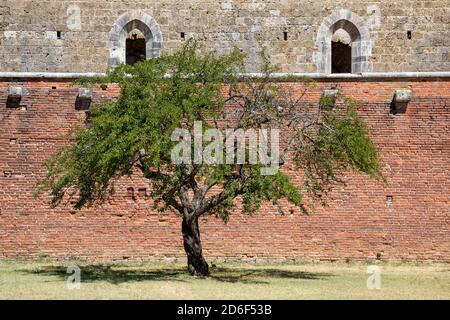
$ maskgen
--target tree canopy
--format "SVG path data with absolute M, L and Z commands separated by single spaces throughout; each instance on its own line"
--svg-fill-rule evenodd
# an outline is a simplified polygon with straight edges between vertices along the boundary
M 364 121 L 358 114 L 355 102 L 345 96 L 325 97 L 314 103 L 303 100 L 309 86 L 299 93 L 294 91 L 289 81 L 308 81 L 299 79 L 282 79 L 283 83 L 273 81 L 273 73 L 277 70 L 270 63 L 264 50 L 261 56 L 261 74 L 257 78 L 243 75 L 245 56 L 237 49 L 220 57 L 214 52 L 200 54 L 198 42 L 190 41 L 180 51 L 131 65 L 122 65 L 111 70 L 103 77 L 82 79 L 77 82 L 83 85 L 115 83 L 120 87 L 120 94 L 116 99 L 93 106 L 89 113 L 89 126 L 79 126 L 71 131 L 69 142 L 46 162 L 47 176 L 39 183 L 39 190 L 49 190 L 53 205 L 58 205 L 66 196 L 75 197 L 75 208 L 99 204 L 113 194 L 115 182 L 123 176 L 139 172 L 150 184 L 151 194 L 159 210 L 174 209 L 182 219 L 183 235 L 189 270 L 194 275 L 208 275 L 208 267 L 202 255 L 198 222 L 199 216 L 214 214 L 227 222 L 239 198 L 245 212 L 256 212 L 264 201 L 269 201 L 283 209 L 279 202 L 282 198 L 306 211 L 305 198 L 323 201 L 331 187 L 340 181 L 339 174 L 348 170 L 364 173 L 376 178 L 381 177 L 379 159 L 376 148 L 368 135 Z M 201 134 L 205 135 L 208 129 L 279 130 L 281 136 L 275 165 L 283 167 L 287 163 L 302 174 L 303 184 L 294 184 L 291 177 L 282 170 L 275 170 L 270 174 L 264 173 L 267 163 L 232 162 L 178 162 L 173 160 L 173 151 L 185 137 L 173 138 L 178 129 L 195 137 L 196 125 L 199 121 L 202 125 Z M 213 149 L 226 158 L 226 140 L 222 147 Z M 249 156 L 253 150 L 244 143 L 245 155 Z M 204 138 L 202 147 L 213 141 L 213 137 Z M 233 150 L 237 152 L 239 146 L 233 141 Z M 225 134 L 220 139 L 232 139 Z

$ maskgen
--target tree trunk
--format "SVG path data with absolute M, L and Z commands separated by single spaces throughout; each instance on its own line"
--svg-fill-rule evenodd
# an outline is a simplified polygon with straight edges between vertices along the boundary
M 202 249 L 201 245 L 199 229 L 198 224 L 198 217 L 194 217 L 189 219 L 183 217 L 182 225 L 182 229 L 184 244 L 184 248 L 187 255 L 188 269 L 191 275 L 198 276 L 208 276 L 209 272 L 209 267 L 202 254 Z

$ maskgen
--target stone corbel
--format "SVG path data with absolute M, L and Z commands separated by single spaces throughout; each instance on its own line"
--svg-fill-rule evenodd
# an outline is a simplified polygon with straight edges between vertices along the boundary
M 396 89 L 394 96 L 391 106 L 391 113 L 396 114 L 401 113 L 405 113 L 407 108 L 407 106 L 411 100 L 412 92 L 412 90 L 408 89 L 398 89 L 397 91 Z

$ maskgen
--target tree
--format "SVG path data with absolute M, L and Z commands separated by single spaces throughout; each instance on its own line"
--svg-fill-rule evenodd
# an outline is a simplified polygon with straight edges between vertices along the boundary
M 377 152 L 367 133 L 363 120 L 359 117 L 354 102 L 343 96 L 338 96 L 339 103 L 327 96 L 315 103 L 303 101 L 309 85 L 301 92 L 295 93 L 288 79 L 273 82 L 273 73 L 277 70 L 269 63 L 266 53 L 262 52 L 261 75 L 257 77 L 246 77 L 242 75 L 245 56 L 237 49 L 226 55 L 218 56 L 213 52 L 200 55 L 198 43 L 190 41 L 178 52 L 131 65 L 123 65 L 109 71 L 106 76 L 79 80 L 82 84 L 118 83 L 121 90 L 119 98 L 91 107 L 88 127 L 78 127 L 71 132 L 68 144 L 46 161 L 47 176 L 39 184 L 38 191 L 49 190 L 51 197 L 51 205 L 56 206 L 66 197 L 74 197 L 76 209 L 101 203 L 114 192 L 114 184 L 120 177 L 138 172 L 149 182 L 152 197 L 158 210 L 173 209 L 181 217 L 184 246 L 187 256 L 188 271 L 193 275 L 205 276 L 209 273 L 207 261 L 203 258 L 198 220 L 203 215 L 215 215 L 227 221 L 237 202 L 241 200 L 244 211 L 250 213 L 258 210 L 263 201 L 270 201 L 282 211 L 281 199 L 299 207 L 306 213 L 315 200 L 323 201 L 333 185 L 340 182 L 339 174 L 345 170 L 359 171 L 374 177 L 381 176 Z M 248 142 L 258 135 L 260 146 L 269 141 L 268 131 L 282 128 L 278 149 L 260 149 L 259 157 L 268 161 L 251 162 L 238 157 L 250 158 L 255 152 Z M 289 175 L 277 169 L 285 163 L 302 173 L 304 184 L 295 185 Z M 235 143 L 236 134 L 216 134 L 209 129 L 226 129 L 245 130 L 251 133 Z M 204 139 L 199 150 L 191 146 L 192 138 L 198 143 L 199 122 Z M 188 161 L 196 157 L 203 161 Z

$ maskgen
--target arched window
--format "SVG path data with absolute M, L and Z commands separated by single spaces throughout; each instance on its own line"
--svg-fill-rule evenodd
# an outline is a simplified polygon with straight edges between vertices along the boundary
M 123 14 L 115 23 L 110 33 L 109 42 L 110 56 L 108 62 L 108 67 L 113 67 L 124 63 L 131 64 L 160 55 L 160 52 L 163 46 L 163 39 L 159 26 L 152 17 L 141 11 L 131 11 L 133 12 Z
M 363 19 L 350 11 L 342 9 L 331 14 L 320 26 L 316 42 L 319 50 L 315 53 L 315 60 L 317 67 L 319 73 L 354 73 L 371 72 L 372 70 L 370 59 L 372 49 L 369 30 L 366 25 Z
M 331 40 L 331 73 L 352 73 L 352 49 L 351 45 L 352 43 L 350 35 L 343 29 L 340 29 L 336 31 Z
M 132 65 L 138 62 L 146 60 L 146 40 L 144 35 L 139 29 L 135 29 L 129 33 L 126 39 L 126 64 Z

